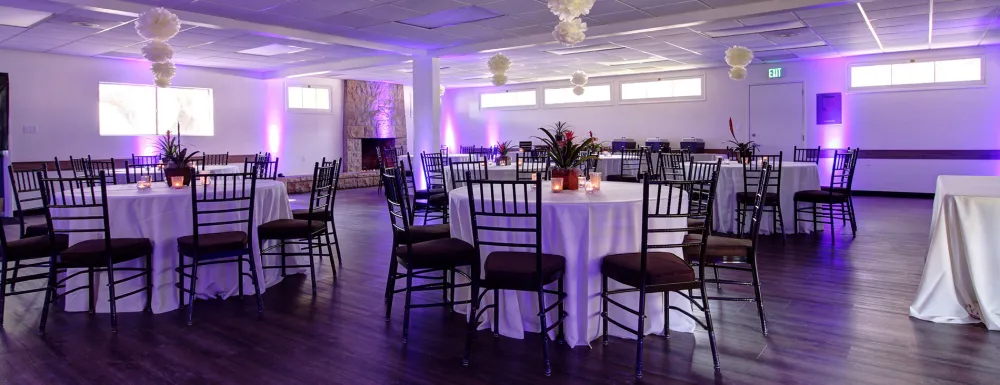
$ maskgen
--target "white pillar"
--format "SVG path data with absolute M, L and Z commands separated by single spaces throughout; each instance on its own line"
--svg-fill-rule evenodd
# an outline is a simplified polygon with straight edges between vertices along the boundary
M 413 99 L 412 103 L 413 109 L 413 120 L 414 124 L 413 135 L 409 140 L 412 144 L 412 152 L 417 179 L 417 185 L 423 188 L 425 184 L 422 171 L 422 166 L 419 156 L 422 152 L 434 152 L 439 151 L 441 142 L 440 119 L 439 58 L 426 56 L 413 56 Z

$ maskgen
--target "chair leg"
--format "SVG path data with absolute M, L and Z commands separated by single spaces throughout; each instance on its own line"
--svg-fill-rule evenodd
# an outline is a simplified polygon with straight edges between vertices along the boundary
M 846 211 L 847 213 L 845 202 L 844 204 L 843 202 L 839 204 L 842 215 L 843 213 L 841 220 L 842 218 L 842 226 L 846 226 L 847 224 L 847 220 Z
M 287 268 L 287 256 L 286 249 L 285 240 L 281 239 L 283 240 L 278 240 L 279 246 L 280 259 L 281 267 L 281 276 L 286 278 L 287 274 L 286 270 Z
M 179 302 L 181 309 L 186 305 L 184 287 L 185 282 L 184 269 L 184 257 L 180 252 L 178 255 L 178 264 L 177 264 L 179 272 L 179 282 L 178 286 Z
M 88 310 L 90 314 L 95 314 L 95 297 L 94 293 L 95 287 L 95 282 L 94 275 L 95 273 L 93 268 L 88 268 Z
M 755 295 L 755 300 L 760 320 L 762 333 L 766 336 L 767 332 L 766 320 L 762 301 L 762 297 L 760 287 L 760 283 L 758 270 L 755 258 L 756 256 L 754 252 L 752 257 L 749 262 L 751 270 Z
M 449 289 L 450 293 L 449 295 L 450 299 L 448 303 L 450 304 L 448 309 L 450 314 L 455 312 L 454 308 L 455 304 L 455 295 L 456 275 L 455 268 L 450 271 L 450 280 L 451 284 Z
M 714 364 L 716 371 L 720 369 L 719 359 L 713 324 L 710 310 L 708 297 L 703 282 L 700 290 L 701 292 L 703 306 L 705 315 L 705 319 L 710 341 L 710 345 L 712 350 Z
M 333 276 L 335 282 L 338 278 L 338 274 L 337 267 L 334 263 L 333 256 L 333 248 L 330 243 L 329 237 L 329 233 L 326 229 L 324 231 L 326 239 L 326 243 L 325 245 L 327 250 L 327 254 L 331 264 L 331 269 Z M 317 256 L 322 260 L 322 255 Z M 339 250 L 339 246 L 337 246 L 338 250 Z M 339 251 L 338 252 L 338 258 L 339 256 Z M 342 266 L 342 262 L 340 265 Z
M 313 237 L 306 237 L 307 244 L 306 242 L 308 253 L 311 283 L 312 287 L 312 293 L 314 297 L 317 294 L 316 281 L 316 275 L 314 259 Z M 317 245 L 317 250 L 319 249 L 319 245 Z
M 56 256 L 50 256 L 49 268 L 49 272 L 46 284 L 45 297 L 43 304 L 41 317 L 37 334 L 40 336 L 44 335 L 47 321 L 47 318 L 54 291 L 56 290 L 55 286 L 56 278 Z
M 850 218 L 850 222 L 852 230 L 852 237 L 856 237 L 857 230 L 857 226 L 854 207 L 853 205 L 853 201 L 849 196 L 848 201 L 848 210 Z
M 564 327 L 563 328 L 564 323 L 561 323 L 558 329 L 556 340 L 557 340 L 557 343 L 561 345 L 565 343 Z M 564 301 L 559 302 L 558 310 L 557 321 L 563 318 L 565 313 L 564 310 Z M 557 289 L 559 293 L 564 293 L 564 276 L 558 280 L 558 289 Z
M 499 295 L 500 289 L 493 289 L 493 301 L 494 307 L 492 311 L 493 319 L 492 325 L 494 338 L 498 338 L 500 336 L 499 331 Z
M 713 265 L 712 264 L 713 274 L 716 280 L 720 279 L 719 271 L 718 270 L 717 266 Z M 716 283 L 718 291 L 719 290 L 721 290 L 721 283 L 718 282 Z
M 793 220 L 794 228 L 794 234 L 798 236 L 799 230 L 798 231 L 799 216 L 799 206 L 798 201 L 794 201 L 794 216 Z
M 403 343 L 406 344 L 407 343 L 411 301 L 412 291 L 412 281 L 413 271 L 411 267 L 407 266 L 406 273 L 406 282 L 405 297 L 403 329 Z
M 607 298 L 608 294 L 608 277 L 602 274 L 601 290 L 602 306 L 601 316 L 602 318 L 602 342 L 605 346 L 609 344 L 609 340 L 608 333 L 609 323 L 608 319 L 609 315 L 608 308 L 609 310 L 609 303 Z
M 471 268 L 472 272 L 471 277 L 471 309 L 469 313 L 469 321 L 467 326 L 467 330 L 465 346 L 465 350 L 462 362 L 464 366 L 468 367 L 471 357 L 471 352 L 472 344 L 478 324 L 478 320 L 477 316 L 480 305 L 479 296 L 479 275 L 477 266 L 473 265 Z
M 7 278 L 7 263 L 4 259 L 0 259 L 0 330 L 2 330 L 3 326 L 5 303 L 6 294 Z M 10 285 L 12 286 L 11 291 L 13 291 L 13 283 Z
M 546 307 L 544 296 L 543 287 L 540 283 L 537 292 L 540 312 L 539 313 L 540 325 L 542 333 L 543 356 L 544 366 L 544 373 L 547 377 L 551 375 L 551 366 L 549 356 L 548 339 L 548 335 L 546 331 L 548 324 L 545 310 L 547 306 Z
M 385 321 L 388 322 L 390 321 L 392 306 L 395 288 L 396 276 L 398 267 L 398 263 L 394 252 L 393 251 L 388 272 L 384 297 L 385 307 Z
M 145 272 L 146 294 L 146 305 L 144 310 L 147 312 L 152 312 L 153 288 L 152 259 L 152 255 L 150 254 L 145 257 Z
M 193 309 L 196 296 L 196 285 L 198 270 L 198 258 L 197 253 L 192 257 L 192 261 L 191 270 L 192 268 L 189 290 L 189 302 L 187 310 L 186 319 L 186 324 L 190 327 L 193 323 Z
M 15 289 L 16 281 L 15 283 L 20 267 L 20 260 L 15 260 L 14 265 L 11 271 L 11 275 L 10 290 L 12 293 Z M 1 327 L 3 325 L 1 324 L 0 324 Z M 6 269 L 6 265 L 4 268 Z
M 241 257 L 237 257 L 237 273 L 238 295 L 241 301 L 245 295 L 244 291 L 243 278 L 243 260 Z
M 784 244 L 786 241 L 786 236 L 785 238 L 786 233 L 784 225 L 783 216 L 781 208 L 780 203 L 773 207 L 775 211 L 776 223 L 775 231 L 780 229 L 782 236 L 782 243 Z
M 258 316 L 262 316 L 264 311 L 260 287 L 259 277 L 257 271 L 256 260 L 251 247 L 248 257 L 248 262 L 250 267 L 252 284 L 254 285 L 255 295 L 257 303 L 258 309 Z
M 639 307 L 638 311 L 639 315 L 638 320 L 638 328 L 635 330 L 638 332 L 637 339 L 636 362 L 636 378 L 642 379 L 642 361 L 643 341 L 645 336 L 644 329 L 645 313 L 646 291 L 644 283 L 640 288 L 639 295 L 640 295 L 639 302 Z
M 817 205 L 816 203 L 812 203 L 812 213 L 813 219 L 812 217 L 813 225 L 813 232 L 817 232 L 818 230 L 818 225 L 819 219 L 817 215 Z
M 669 296 L 670 292 L 663 292 L 663 300 L 665 319 L 664 330 L 664 334 L 666 338 L 670 339 L 670 313 Z
M 108 268 L 107 275 L 108 287 L 110 306 L 112 330 L 113 332 L 117 332 L 117 321 L 116 300 L 115 285 L 114 264 L 110 256 L 107 258 L 108 262 Z
M 334 243 L 336 250 L 338 263 L 342 266 L 343 264 L 341 255 L 341 251 L 339 245 L 339 240 L 336 228 L 335 222 L 331 217 L 330 223 L 330 227 L 332 232 Z M 329 239 L 327 241 L 329 244 Z M 329 237 L 329 234 L 326 235 Z

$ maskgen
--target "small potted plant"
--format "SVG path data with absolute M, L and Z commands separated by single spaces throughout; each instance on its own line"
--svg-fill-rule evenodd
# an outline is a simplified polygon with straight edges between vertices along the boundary
M 735 145 L 738 156 L 737 162 L 742 163 L 746 159 L 750 158 L 755 150 L 759 145 L 752 141 L 744 142 L 740 142 L 735 135 L 734 125 L 731 116 L 729 119 L 729 129 L 733 139 L 725 142 Z
M 505 142 L 497 141 L 497 149 L 499 156 L 496 158 L 495 163 L 498 166 L 504 166 L 510 164 L 510 159 L 508 153 L 511 149 L 511 141 L 503 141 Z
M 553 131 L 543 128 L 538 129 L 545 133 L 546 137 L 536 137 L 544 142 L 548 147 L 548 153 L 553 165 L 552 176 L 563 178 L 563 190 L 575 190 L 579 189 L 578 176 L 578 167 L 593 157 L 586 152 L 593 146 L 594 138 L 588 138 L 581 143 L 574 143 L 575 135 L 565 123 L 558 122 Z
M 169 129 L 164 137 L 159 138 L 157 145 L 162 164 L 164 168 L 164 174 L 166 182 L 170 187 L 172 177 L 183 177 L 183 185 L 190 185 L 191 165 L 190 167 L 191 158 L 200 153 L 196 151 L 189 153 L 187 148 L 180 145 L 180 135 L 173 137 Z

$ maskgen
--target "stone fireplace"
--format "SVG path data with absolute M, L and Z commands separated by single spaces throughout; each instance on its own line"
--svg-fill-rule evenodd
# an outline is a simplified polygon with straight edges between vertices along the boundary
M 402 85 L 388 83 L 353 80 L 345 80 L 344 89 L 344 173 L 369 173 L 376 185 L 378 180 L 377 172 L 378 166 L 375 147 L 407 147 L 404 94 Z

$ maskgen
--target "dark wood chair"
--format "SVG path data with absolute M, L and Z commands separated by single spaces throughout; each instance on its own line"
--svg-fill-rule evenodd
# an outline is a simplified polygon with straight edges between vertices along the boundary
M 69 157 L 71 169 L 74 177 L 85 177 L 87 174 L 87 169 L 86 165 L 88 161 L 92 160 L 91 156 L 89 155 L 84 158 L 75 158 L 71 156 Z M 57 173 L 60 178 L 63 178 L 61 167 L 58 158 L 55 158 L 55 162 L 57 169 Z
M 40 168 L 15 171 L 12 165 L 8 165 L 8 172 L 14 204 L 14 215 L 18 221 L 19 229 L 19 239 L 28 238 L 48 234 L 48 228 L 45 223 L 30 225 L 26 225 L 25 216 L 31 214 L 44 214 L 44 208 L 41 201 L 41 185 L 38 175 L 47 175 L 47 166 L 43 163 Z M 21 266 L 21 258 L 16 259 L 10 258 L 15 264 L 9 268 L 3 263 L 4 268 L 11 272 L 10 287 L 11 291 L 15 290 L 16 283 L 24 279 L 18 281 L 17 277 L 20 269 L 44 265 L 48 261 Z
M 202 266 L 237 263 L 238 291 L 240 297 L 244 297 L 243 276 L 250 276 L 255 292 L 259 315 L 263 313 L 263 306 L 253 247 L 251 226 L 253 222 L 256 180 L 255 173 L 211 174 L 198 174 L 192 169 L 190 187 L 192 204 L 193 234 L 177 238 L 178 256 L 178 267 L 174 269 L 178 276 L 177 284 L 180 306 L 186 306 L 186 325 L 192 325 L 194 300 L 197 295 L 198 268 Z M 243 263 L 248 263 L 249 272 L 243 270 Z M 218 218 L 222 213 L 229 218 Z
M 819 160 L 821 156 L 821 146 L 814 148 L 798 148 L 797 146 L 793 148 L 793 161 L 798 162 L 809 162 L 818 164 Z
M 201 165 L 203 170 L 207 165 L 229 165 L 229 152 L 222 154 L 205 154 L 202 159 Z
M 667 326 L 671 308 L 686 315 L 707 330 L 715 367 L 719 369 L 719 361 L 705 281 L 705 247 L 711 225 L 715 186 L 711 179 L 678 181 L 673 180 L 655 181 L 644 179 L 641 246 L 638 252 L 611 255 L 604 257 L 601 264 L 602 282 L 601 290 L 602 308 L 601 314 L 603 331 L 602 343 L 609 344 L 608 327 L 612 323 L 637 337 L 636 378 L 642 378 L 642 353 L 645 331 L 646 293 L 663 293 Z M 704 312 L 704 323 L 684 309 L 669 304 L 668 297 L 669 292 L 676 292 L 690 301 L 695 307 Z M 639 322 L 634 328 L 610 318 L 608 313 L 609 305 L 614 305 L 636 316 Z M 701 212 L 686 209 L 687 198 L 680 195 L 682 191 L 688 194 L 697 193 L 707 196 L 706 211 Z M 613 299 L 612 296 L 626 293 L 639 293 L 639 303 L 637 311 Z M 687 221 L 686 225 L 665 228 L 663 220 L 678 219 Z M 650 234 L 676 239 L 677 241 L 650 243 Z M 609 283 L 611 279 L 630 287 L 625 289 L 609 290 Z M 677 248 L 684 250 L 685 259 L 673 253 L 657 250 Z M 706 218 L 700 225 L 692 225 L 690 219 Z M 700 302 L 692 294 L 692 290 L 700 290 Z M 702 234 L 700 239 L 691 239 L 686 234 Z M 698 191 L 710 191 L 705 194 Z
M 336 251 L 338 264 L 343 265 L 336 228 L 334 210 L 341 169 L 342 158 L 328 163 L 324 158 L 318 168 L 314 169 L 313 186 L 311 191 L 309 208 L 292 210 L 293 218 L 300 220 L 307 220 L 311 217 L 317 220 L 323 220 L 327 224 L 327 230 L 324 234 L 327 247 L 334 247 Z M 331 256 L 330 262 L 335 278 L 337 273 Z M 332 233 L 333 240 L 329 239 Z
M 84 161 L 84 172 L 85 176 L 91 178 L 96 177 L 99 175 L 103 175 L 107 184 L 117 185 L 118 183 L 116 163 L 114 157 L 109 160 L 94 160 L 88 159 Z
M 843 222 L 850 221 L 852 236 L 856 238 L 857 228 L 856 217 L 851 194 L 853 181 L 858 157 L 858 149 L 852 149 L 845 152 L 836 152 L 834 156 L 831 175 L 830 187 L 825 190 L 811 190 L 799 191 L 794 194 L 795 210 L 795 225 L 797 234 L 799 220 L 813 222 L 813 229 L 817 232 L 819 224 L 828 224 L 833 228 L 835 219 L 839 219 Z M 811 214 L 811 219 L 800 218 L 800 213 Z M 810 205 L 804 206 L 799 203 L 807 203 Z
M 657 165 L 660 174 L 663 180 L 686 180 L 685 165 L 686 162 L 691 162 L 690 153 L 686 151 L 676 151 L 661 152 L 658 164 Z
M 771 215 L 773 233 L 781 232 L 784 236 L 784 225 L 780 201 L 781 182 L 783 158 L 783 151 L 776 155 L 767 155 L 757 154 L 747 157 L 743 165 L 743 178 L 744 182 L 743 191 L 736 193 L 737 209 L 736 215 L 738 236 L 742 238 L 747 221 L 747 215 L 753 211 L 756 200 L 756 188 L 766 166 L 770 166 L 769 179 L 766 180 L 767 190 L 764 196 L 764 211 Z
M 163 170 L 163 168 L 158 165 L 132 164 L 126 162 L 124 166 L 126 172 L 125 175 L 125 184 L 133 184 L 137 183 L 141 176 L 149 176 L 152 182 L 161 182 L 165 181 L 165 176 Z
M 521 181 L 532 181 L 532 175 L 536 175 L 538 180 L 551 180 L 551 159 L 546 155 L 541 156 L 521 155 L 515 156 L 515 164 L 516 180 Z
M 16 290 L 15 283 L 43 280 L 48 280 L 50 277 L 48 272 L 18 276 L 17 272 L 19 268 L 48 268 L 51 256 L 60 253 L 68 247 L 68 237 L 64 234 L 57 236 L 54 243 L 48 234 L 25 237 L 15 240 L 8 240 L 5 233 L 0 230 L 0 329 L 3 329 L 4 311 L 6 297 L 11 296 L 34 293 L 48 290 L 48 286 L 44 285 L 24 290 Z M 9 262 L 15 263 L 12 271 L 8 266 Z M 8 278 L 8 271 L 12 276 Z
M 616 182 L 631 182 L 636 183 L 641 182 L 642 176 L 642 166 L 645 161 L 646 151 L 642 148 L 636 149 L 628 149 L 621 151 L 621 161 L 618 174 L 607 175 L 606 180 Z
M 448 223 L 448 202 L 445 173 L 446 158 L 438 153 L 421 153 L 421 159 L 426 187 L 425 192 L 415 190 L 414 194 L 414 205 L 412 210 L 416 211 L 418 210 L 423 212 L 423 223 L 433 220 L 440 220 L 444 223 Z M 417 186 L 413 183 L 414 190 Z M 413 170 L 412 163 L 410 169 Z
M 245 160 L 244 163 L 244 173 L 248 173 L 255 170 L 258 179 L 277 180 L 278 176 L 278 166 L 279 158 L 275 157 L 273 161 L 262 158 L 253 161 Z
M 331 242 L 323 242 L 324 237 L 328 237 L 328 230 L 326 216 L 330 215 L 332 196 L 331 190 L 335 187 L 337 174 L 334 166 L 323 167 L 317 162 L 314 166 L 314 174 L 312 191 L 323 194 L 317 199 L 316 193 L 311 193 L 308 212 L 299 215 L 300 219 L 295 218 L 274 220 L 263 224 L 257 227 L 259 248 L 262 259 L 267 256 L 278 257 L 279 264 L 273 265 L 263 264 L 263 269 L 280 269 L 282 277 L 286 275 L 288 268 L 310 268 L 313 295 L 317 293 L 316 280 L 315 259 L 327 256 L 330 260 L 334 278 L 337 278 L 336 266 L 333 262 L 333 254 Z M 309 265 L 289 265 L 287 258 L 296 256 L 307 256 L 309 260 Z M 287 250 L 289 245 L 297 245 L 305 247 L 305 251 L 294 252 Z M 264 243 L 274 241 L 271 246 L 265 248 Z M 321 249 L 326 246 L 326 253 Z
M 709 235 L 706 244 L 704 264 L 713 268 L 715 278 L 704 278 L 705 283 L 714 283 L 719 287 L 723 285 L 732 285 L 751 286 L 754 291 L 754 297 L 713 296 L 709 296 L 708 300 L 756 302 L 762 333 L 767 336 L 767 328 L 760 287 L 760 282 L 756 252 L 758 248 L 758 237 L 763 212 L 766 206 L 767 180 L 774 166 L 766 165 L 762 171 L 762 176 L 758 178 L 752 212 L 750 217 L 751 227 L 745 238 L 731 238 Z M 749 272 L 751 276 L 751 282 L 721 279 L 717 269 Z M 685 241 L 699 241 L 701 237 L 697 234 L 689 234 Z M 692 248 L 684 250 L 685 255 L 698 251 Z
M 99 237 L 78 242 L 59 252 L 50 254 L 48 281 L 38 333 L 44 334 L 50 304 L 56 300 L 78 290 L 88 289 L 90 313 L 94 312 L 95 274 L 106 272 L 108 277 L 114 277 L 116 272 L 139 272 L 122 279 L 108 279 L 108 285 L 112 330 L 117 332 L 117 319 L 116 300 L 146 291 L 146 311 L 151 313 L 152 293 L 152 242 L 146 238 L 112 238 L 108 214 L 107 175 L 100 169 L 94 177 L 49 178 L 38 175 L 43 187 L 42 192 L 46 220 L 49 230 L 49 245 L 60 245 L 68 240 L 69 234 L 85 237 L 89 234 Z M 143 288 L 123 294 L 116 294 L 116 285 L 144 276 L 145 284 Z M 65 281 L 82 274 L 88 274 L 88 285 L 57 293 Z M 144 267 L 117 267 L 118 264 L 144 258 Z M 57 274 L 66 273 L 70 269 L 80 269 L 76 272 L 67 274 L 57 281 Z
M 561 343 L 563 339 L 562 323 L 567 315 L 562 306 L 567 296 L 563 289 L 566 261 L 564 256 L 542 253 L 542 194 L 541 181 L 497 181 L 475 180 L 472 174 L 468 172 L 466 189 L 468 193 L 470 218 L 476 255 L 486 247 L 503 248 L 489 253 L 482 269 L 485 275 L 480 284 L 473 286 L 471 298 L 475 299 L 471 312 L 475 316 L 468 326 L 466 348 L 463 364 L 468 366 L 471 355 L 471 348 L 479 318 L 486 310 L 493 309 L 493 336 L 499 337 L 499 294 L 501 290 L 508 290 L 534 292 L 537 296 L 543 345 L 544 375 L 551 375 L 548 342 L 548 332 L 559 327 L 556 339 Z M 517 234 L 516 238 L 525 240 L 504 242 L 485 240 L 504 232 Z M 492 289 L 494 303 L 480 308 L 481 299 Z M 545 294 L 557 296 L 551 305 L 546 304 Z M 556 310 L 555 320 L 550 324 L 547 315 Z M 487 221 L 501 221 L 505 226 L 496 225 Z M 544 288 L 556 284 L 555 290 Z M 485 290 L 481 295 L 477 289 L 481 287 Z
M 451 189 L 456 189 L 462 187 L 468 182 L 467 175 L 471 175 L 472 180 L 485 180 L 489 179 L 488 174 L 488 162 L 485 160 L 461 161 L 454 161 L 449 164 L 449 168 L 451 179 Z
M 472 300 L 456 301 L 454 295 L 454 289 L 460 287 L 471 287 L 475 292 L 479 281 L 479 258 L 473 246 L 459 239 L 434 237 L 430 239 L 423 238 L 424 234 L 411 225 L 406 193 L 404 192 L 403 171 L 399 168 L 390 168 L 381 173 L 386 190 L 386 197 L 394 245 L 391 257 L 385 292 L 386 322 L 390 321 L 393 299 L 394 295 L 401 292 L 405 293 L 403 329 L 403 344 L 407 343 L 409 330 L 410 310 L 414 308 L 445 307 L 452 309 L 455 305 L 472 303 Z M 413 292 L 432 291 L 440 290 L 445 297 L 442 302 L 414 304 L 412 300 Z M 456 274 L 466 276 L 470 282 L 458 285 L 454 279 Z M 401 279 L 405 279 L 405 288 L 396 289 L 396 282 Z M 427 280 L 432 282 L 414 285 L 413 279 Z M 467 274 L 460 268 L 469 268 L 472 274 Z M 445 278 L 450 272 L 452 278 L 450 281 Z M 452 294 L 451 298 L 446 298 L 449 290 Z M 400 267 L 406 271 L 400 274 Z M 433 228 L 424 226 L 427 231 Z
M 158 155 L 154 155 L 144 156 L 132 154 L 132 159 L 131 164 L 136 165 L 142 165 L 153 166 L 161 164 L 161 157 Z
M 583 166 L 583 175 L 589 179 L 592 172 L 597 172 L 600 159 L 600 151 L 589 151 L 587 154 L 588 158 L 584 161 Z

